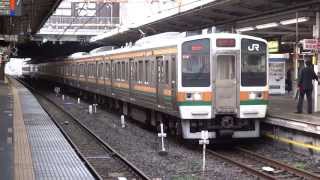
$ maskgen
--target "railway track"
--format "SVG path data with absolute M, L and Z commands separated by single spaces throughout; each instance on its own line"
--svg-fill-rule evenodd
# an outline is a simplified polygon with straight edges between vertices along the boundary
M 34 92 L 41 105 L 48 113 L 55 122 L 60 129 L 64 134 L 82 159 L 96 176 L 97 179 L 121 179 L 119 178 L 128 179 L 141 179 L 146 180 L 150 179 L 146 174 L 130 162 L 123 156 L 102 139 L 93 133 L 90 129 L 71 114 L 66 111 L 60 106 L 56 104 L 49 99 L 43 96 L 38 92 L 23 82 L 19 81 L 22 83 Z
M 242 148 L 237 147 L 232 150 L 228 151 L 218 151 L 208 150 L 209 154 L 220 158 L 238 166 L 248 172 L 255 175 L 260 178 L 273 180 L 286 179 L 297 179 L 316 180 L 320 179 L 320 175 L 305 171 L 288 165 L 278 161 L 267 158 L 258 154 Z M 262 167 L 271 167 L 270 171 L 263 170 Z

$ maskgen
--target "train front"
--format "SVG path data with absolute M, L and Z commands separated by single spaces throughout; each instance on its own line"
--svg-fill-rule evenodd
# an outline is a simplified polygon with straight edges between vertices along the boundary
M 236 34 L 213 34 L 189 37 L 179 45 L 179 49 L 177 75 L 178 79 L 177 88 L 177 103 L 179 107 L 183 136 L 186 139 L 199 139 L 201 136 L 201 130 L 208 130 L 210 139 L 229 138 L 252 138 L 260 136 L 260 120 L 265 118 L 266 114 L 268 99 L 268 75 L 267 48 L 266 41 L 262 39 L 249 36 L 245 36 Z

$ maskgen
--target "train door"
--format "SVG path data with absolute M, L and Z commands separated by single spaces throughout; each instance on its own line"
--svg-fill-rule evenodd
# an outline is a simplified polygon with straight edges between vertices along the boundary
M 129 75 L 128 79 L 129 87 L 129 98 L 133 98 L 133 94 L 132 94 L 134 82 L 135 78 L 134 80 L 134 74 L 136 70 L 134 68 L 134 59 L 130 58 L 129 61 Z
M 165 102 L 164 101 L 164 96 L 163 92 L 165 88 L 165 84 L 163 83 L 164 67 L 164 58 L 163 56 L 159 56 L 157 57 L 156 58 L 156 69 L 157 75 L 156 79 L 157 79 L 156 83 L 157 103 L 159 105 L 163 107 L 164 107 Z
M 215 71 L 214 71 L 216 75 L 215 80 L 216 78 L 215 85 L 215 112 L 218 114 L 233 114 L 237 112 L 237 75 L 236 77 L 237 71 L 236 73 L 237 62 L 238 56 L 235 54 L 224 54 L 226 53 L 221 54 L 217 53 L 215 57 Z
M 175 59 L 171 57 L 171 55 L 167 56 L 162 56 L 156 57 L 157 63 L 157 90 L 157 101 L 160 106 L 165 107 L 169 107 L 173 105 L 173 101 L 171 100 L 175 99 L 172 97 L 174 92 L 173 93 L 172 81 L 173 75 L 171 69 L 172 71 L 172 66 L 176 65 L 175 64 Z
M 169 72 L 171 72 L 170 84 L 171 86 L 171 102 L 173 107 L 176 107 L 176 99 L 175 97 L 177 88 L 176 85 L 176 57 L 177 56 L 173 55 L 171 57 L 171 64 L 170 62 L 171 66 L 169 68 Z

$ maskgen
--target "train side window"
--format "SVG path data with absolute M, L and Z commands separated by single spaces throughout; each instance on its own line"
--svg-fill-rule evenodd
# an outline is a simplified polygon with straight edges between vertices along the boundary
M 118 80 L 121 80 L 121 62 L 116 63 L 118 64 L 118 70 L 117 68 L 118 72 L 118 77 L 117 75 Z
M 85 76 L 85 64 L 80 65 L 82 66 L 81 69 L 82 75 Z
M 143 82 L 143 61 L 139 61 L 138 64 L 139 68 L 138 66 L 138 72 L 139 70 L 138 74 L 139 78 L 138 76 L 139 82 L 139 83 Z
M 111 75 L 113 79 L 116 79 L 116 72 L 115 74 L 116 70 L 116 64 L 117 63 L 113 62 L 111 64 Z
M 91 68 L 90 67 L 91 73 L 90 71 L 90 76 L 93 77 L 94 71 L 93 73 L 94 67 L 93 69 L 93 64 L 90 64 Z
M 157 84 L 159 82 L 161 82 L 162 70 L 163 56 L 157 56 L 156 59 L 155 75 L 156 80 Z
M 145 83 L 148 84 L 149 84 L 150 78 L 150 69 L 151 71 L 150 66 L 150 62 L 151 61 L 147 60 L 145 62 Z
M 127 60 L 125 63 L 125 80 L 127 81 L 128 80 L 129 70 L 129 63 Z
M 106 71 L 105 68 L 106 70 L 106 65 L 108 64 L 104 63 L 101 63 L 102 68 L 101 69 L 101 79 L 104 79 L 106 76 Z
M 135 81 L 138 82 L 138 62 L 135 62 Z
M 106 72 L 105 70 L 106 76 L 105 76 L 108 80 L 110 77 L 110 64 L 108 63 L 106 63 Z
M 164 73 L 165 77 L 165 84 L 169 84 L 169 63 L 167 59 L 165 62 L 165 64 L 164 69 L 165 67 L 164 71 L 165 75 Z
M 68 77 L 70 74 L 70 68 L 71 70 L 70 66 L 72 65 L 66 65 L 66 73 L 65 73 Z
M 93 73 L 92 75 L 95 79 L 97 76 L 97 67 L 95 62 L 92 66 L 93 66 Z
M 151 60 L 150 71 L 150 81 L 151 83 L 154 82 L 154 76 L 155 78 L 154 73 L 155 75 L 154 71 L 155 67 L 154 69 L 154 62 L 155 61 Z
M 98 68 L 97 71 L 97 77 L 98 79 L 102 79 L 103 75 L 102 77 L 102 72 L 103 64 L 101 63 L 99 63 L 97 67 Z
M 160 68 L 159 66 L 160 70 L 159 68 L 160 78 L 160 82 L 162 82 L 163 84 L 164 78 L 164 62 L 162 59 L 160 62 Z
M 121 80 L 125 80 L 125 72 L 126 74 L 125 69 L 125 62 L 123 62 L 125 61 L 121 62 Z
M 118 79 L 119 77 L 118 73 L 119 71 L 118 61 L 117 63 L 116 61 L 115 66 L 115 79 Z
M 83 72 L 85 77 L 89 76 L 88 75 L 88 65 L 86 62 L 83 66 Z
M 87 72 L 87 76 L 90 77 L 91 71 L 91 64 L 87 64 L 87 69 L 86 67 Z
M 94 71 L 93 73 L 94 69 L 94 65 L 92 64 L 90 64 L 91 68 L 90 69 L 90 73 L 91 79 L 93 77 Z
M 119 62 L 115 63 L 115 70 L 114 75 L 115 73 L 115 79 L 118 79 L 119 77 L 118 72 L 119 74 L 119 63 L 117 63 Z
M 136 64 L 132 59 L 131 66 L 131 72 L 132 70 L 131 75 L 131 79 L 132 81 L 136 81 L 135 74 L 136 76 Z

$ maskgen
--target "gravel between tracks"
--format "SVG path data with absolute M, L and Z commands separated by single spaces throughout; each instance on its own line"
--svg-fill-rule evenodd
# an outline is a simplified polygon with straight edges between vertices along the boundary
M 68 97 L 63 101 L 52 94 L 48 94 L 50 98 L 60 105 L 63 105 L 66 110 L 76 116 L 94 132 L 107 142 L 114 148 L 126 157 L 130 161 L 134 163 L 139 168 L 145 172 L 149 177 L 167 179 L 221 179 L 256 179 L 255 177 L 245 172 L 236 166 L 230 164 L 212 156 L 208 156 L 207 161 L 207 171 L 204 175 L 201 174 L 202 162 L 202 156 L 201 152 L 194 149 L 190 149 L 183 145 L 169 138 L 166 142 L 166 148 L 168 152 L 168 156 L 160 156 L 158 152 L 160 145 L 160 140 L 155 132 L 151 132 L 140 127 L 133 123 L 127 122 L 127 126 L 124 130 L 120 126 L 120 116 L 98 109 L 98 113 L 93 115 L 88 115 L 88 104 L 83 102 L 80 105 L 76 103 L 75 99 Z
M 320 174 L 320 159 L 312 156 L 309 156 L 290 151 L 284 148 L 283 148 L 281 143 L 272 143 L 271 141 L 263 140 L 258 143 L 247 147 L 246 148 L 248 149 L 259 154 L 263 154 L 265 157 L 280 161 L 295 167 L 311 172 L 318 174 Z

